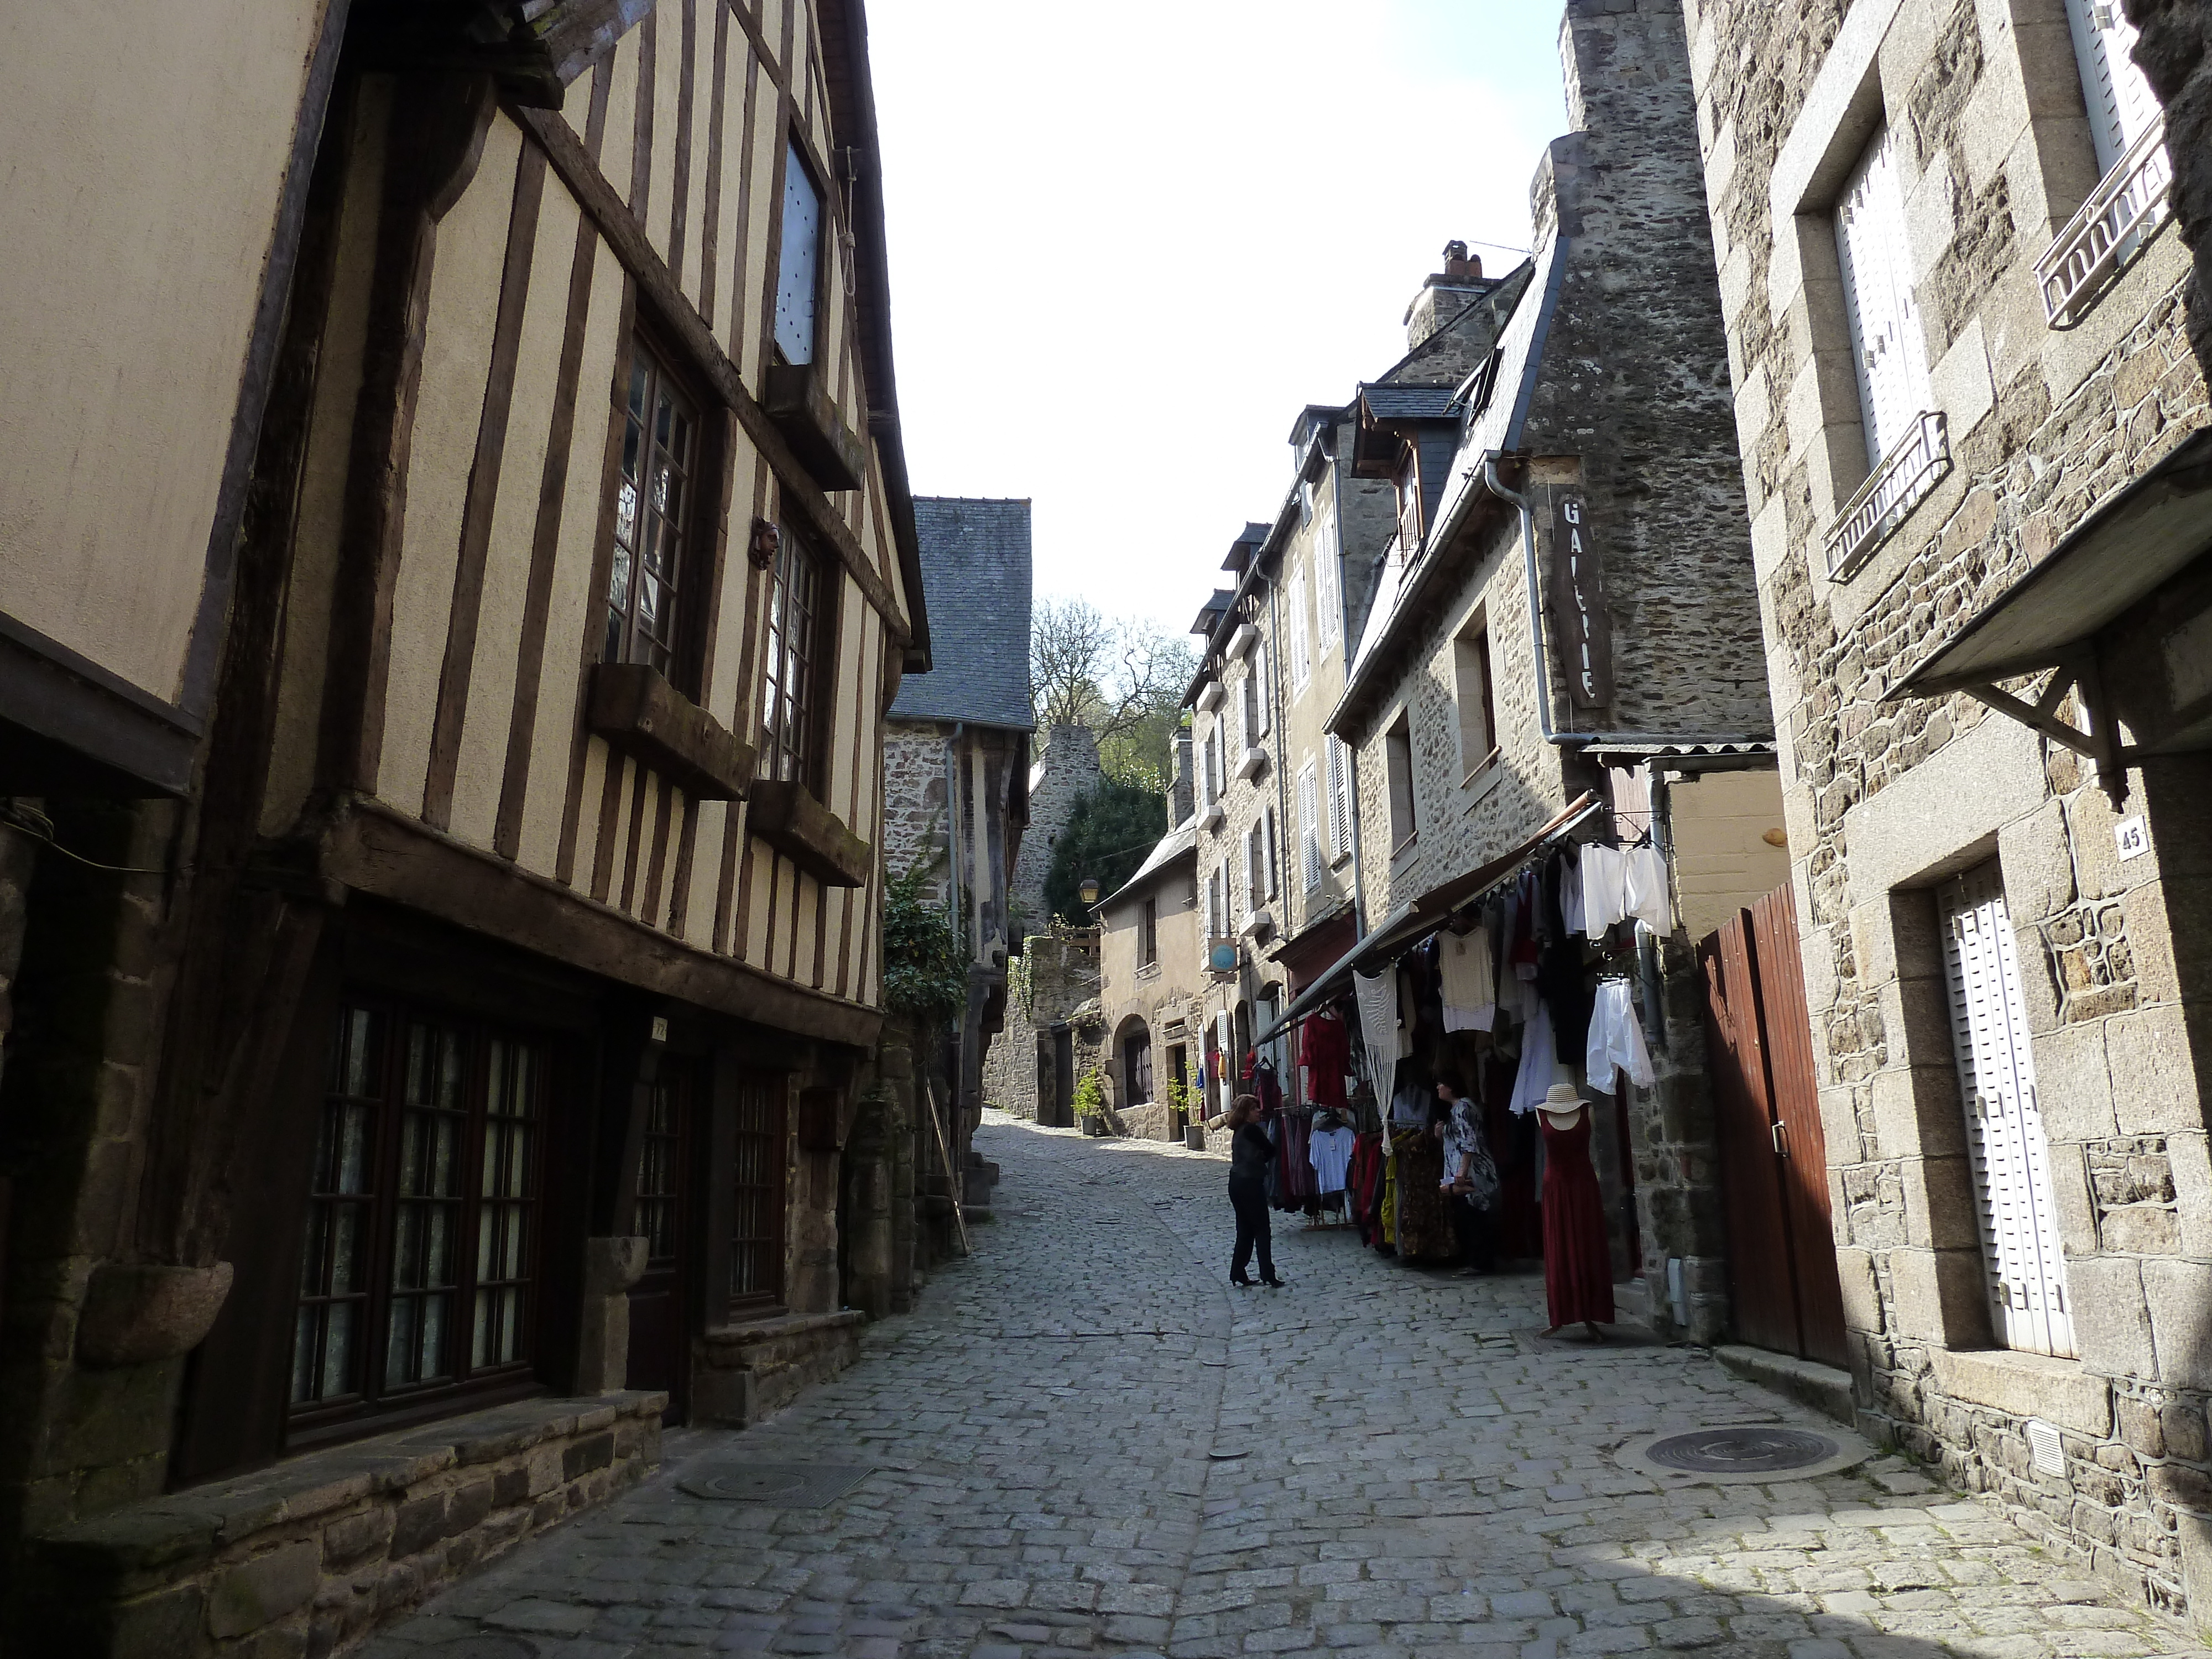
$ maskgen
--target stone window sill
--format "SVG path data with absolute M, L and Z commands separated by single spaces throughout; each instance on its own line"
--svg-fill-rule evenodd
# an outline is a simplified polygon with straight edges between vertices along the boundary
M 761 781 L 751 784 L 747 825 L 749 832 L 766 841 L 792 859 L 799 867 L 830 887 L 861 887 L 871 872 L 873 850 L 800 785 L 790 781 Z
M 1502 762 L 1502 748 L 1493 747 L 1486 757 L 1468 773 L 1460 787 L 1468 795 L 1462 811 L 1469 812 L 1498 787 L 1505 773 Z
M 1937 1389 L 1948 1397 L 2021 1417 L 2039 1417 L 2091 1438 L 2103 1438 L 2111 1432 L 2110 1384 L 2085 1371 L 2079 1361 L 2004 1349 L 1954 1351 L 1931 1347 L 1929 1352 Z

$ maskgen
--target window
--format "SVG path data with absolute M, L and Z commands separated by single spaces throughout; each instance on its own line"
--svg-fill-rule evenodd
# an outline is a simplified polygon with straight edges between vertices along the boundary
M 650 1095 L 635 1183 L 635 1232 L 648 1240 L 648 1268 L 665 1268 L 675 1265 L 678 1247 L 680 1206 L 683 1195 L 684 1113 L 678 1084 L 671 1077 L 655 1081 Z
M 1221 796 L 1224 786 L 1221 725 L 1218 718 L 1209 729 L 1204 744 L 1204 765 L 1202 770 L 1202 805 L 1210 805 Z
M 1318 785 L 1316 763 L 1310 761 L 1299 774 L 1297 787 L 1297 804 L 1302 867 L 1305 888 L 1311 890 L 1321 883 L 1324 872 L 1319 817 Z
M 1385 748 L 1391 842 L 1393 854 L 1412 839 L 1418 829 L 1409 715 L 1402 711 L 1386 734 Z
M 682 584 L 690 579 L 688 526 L 698 464 L 699 425 L 696 404 L 674 384 L 663 361 L 642 339 L 635 340 L 609 571 L 608 611 L 602 657 L 606 662 L 645 664 L 673 679 Z
M 1836 236 L 1870 468 L 1878 468 L 1886 455 L 1912 433 L 1921 414 L 1932 406 L 1924 331 L 1912 289 L 1902 193 L 1889 133 L 1887 128 L 1877 133 L 1846 179 L 1836 214 Z
M 738 1091 L 733 1160 L 729 1302 L 733 1309 L 769 1306 L 780 1303 L 783 1254 L 782 1222 L 786 1164 L 784 1125 L 787 1080 L 779 1073 L 753 1073 L 742 1076 Z
M 1247 899 L 1246 912 L 1248 920 L 1258 911 L 1266 900 L 1267 887 L 1262 823 L 1256 820 L 1246 833 L 1246 877 Z
M 2133 143 L 2151 129 L 2161 116 L 2159 102 L 2131 55 L 2139 34 L 2123 13 L 2119 0 L 2066 0 L 2066 9 L 2092 130 L 2100 175 L 2111 173 Z
M 1336 521 L 1333 514 L 1324 514 L 1313 538 L 1313 560 L 1315 573 L 1318 654 L 1324 657 L 1339 638 L 1342 623 L 1342 611 L 1340 592 L 1340 550 Z
M 1310 586 L 1306 570 L 1302 566 L 1288 587 L 1285 596 L 1289 612 L 1290 670 L 1293 687 L 1302 691 L 1310 678 L 1312 666 L 1308 613 Z
M 823 680 L 832 665 L 829 659 L 834 617 L 834 594 L 820 559 L 798 535 L 785 528 L 770 582 L 759 763 L 762 777 L 790 781 L 817 790 L 817 729 L 822 721 Z
M 1158 898 L 1149 897 L 1143 901 L 1140 911 L 1138 947 L 1139 966 L 1155 966 L 1158 961 Z
M 2039 1115 L 2028 1022 L 2018 958 L 1998 866 L 1992 861 L 1947 883 L 1939 894 L 1957 1065 L 1967 1120 L 1969 1158 L 1976 1183 L 1995 1329 L 2006 1346 L 2063 1357 L 2075 1354 L 2045 1133 Z
M 1331 734 L 1327 740 L 1332 851 L 1337 860 L 1348 856 L 1351 851 L 1352 830 L 1352 767 L 1348 750 L 1340 739 Z
M 1265 896 L 1271 901 L 1279 897 L 1279 865 L 1276 815 L 1275 806 L 1269 805 L 1265 810 L 1263 816 L 1265 836 L 1263 867 L 1265 878 Z
M 1256 744 L 1270 728 L 1269 652 L 1265 642 L 1255 645 L 1249 657 L 1243 687 L 1240 757 L 1242 750 Z
M 313 1161 L 295 1326 L 291 1400 L 295 1418 L 311 1424 L 392 1409 L 529 1376 L 545 1070 L 541 1050 L 509 1035 L 425 1014 L 356 1002 L 341 1010 Z
M 784 362 L 794 365 L 811 364 L 815 354 L 822 228 L 822 195 L 795 142 L 787 143 L 775 320 L 775 343 Z
M 1208 876 L 1206 900 L 1206 916 L 1208 941 L 1221 937 L 1224 932 L 1223 921 L 1224 910 L 1224 866 L 1217 866 Z
M 1316 487 L 1313 479 L 1302 477 L 1297 488 L 1297 495 L 1301 527 L 1310 526 L 1315 511 Z
M 1459 717 L 1462 775 L 1471 775 L 1489 756 L 1496 745 L 1490 648 L 1486 629 L 1479 624 L 1470 628 L 1454 641 L 1455 699 Z
M 1405 449 L 1395 480 L 1399 546 L 1402 558 L 1410 559 L 1419 549 L 1421 537 L 1421 507 L 1419 466 L 1415 452 L 1409 447 Z

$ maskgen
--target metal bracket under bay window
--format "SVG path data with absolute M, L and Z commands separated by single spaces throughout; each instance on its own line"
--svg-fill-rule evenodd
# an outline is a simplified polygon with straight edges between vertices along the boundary
M 1825 538 L 1829 580 L 1842 582 L 1855 574 L 1919 502 L 1926 497 L 1951 469 L 1945 416 L 1938 411 L 1924 411 L 1844 505 Z
M 2035 264 L 2035 272 L 2050 328 L 2069 330 L 2081 322 L 2102 291 L 2171 215 L 2166 210 L 2172 177 L 2162 113 L 2128 149 Z

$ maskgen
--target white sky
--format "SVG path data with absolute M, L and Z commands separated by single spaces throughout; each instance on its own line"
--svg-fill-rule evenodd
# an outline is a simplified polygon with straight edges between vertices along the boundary
M 1554 0 L 1182 0 L 1176 5 L 1074 5 L 1065 0 L 875 0 L 869 15 L 885 173 L 895 354 L 909 474 L 917 494 L 1032 498 L 1038 596 L 1084 595 L 1111 615 L 1146 613 L 1182 631 L 1210 592 L 1228 546 L 1247 520 L 1271 520 L 1291 480 L 1287 433 L 1304 404 L 1343 402 L 1404 351 L 1403 311 L 1451 237 L 1467 240 L 1492 274 L 1511 268 L 1528 239 L 1527 185 L 1545 143 L 1565 129 Z

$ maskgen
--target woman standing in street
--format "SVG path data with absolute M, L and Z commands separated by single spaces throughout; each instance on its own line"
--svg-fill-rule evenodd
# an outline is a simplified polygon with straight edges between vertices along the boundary
M 1276 1148 L 1258 1121 L 1261 1104 L 1256 1096 L 1247 1094 L 1236 1097 L 1224 1123 L 1231 1133 L 1229 1194 L 1236 1220 L 1235 1243 L 1230 1278 L 1232 1284 L 1248 1286 L 1253 1283 L 1245 1272 L 1256 1244 L 1261 1284 L 1280 1287 L 1273 1263 L 1266 1179 Z

